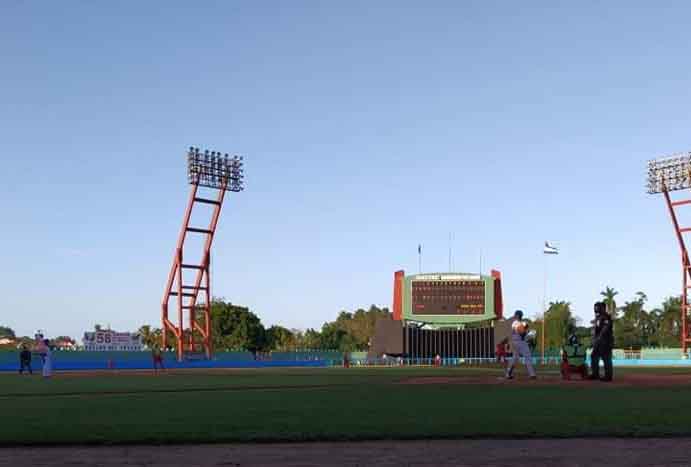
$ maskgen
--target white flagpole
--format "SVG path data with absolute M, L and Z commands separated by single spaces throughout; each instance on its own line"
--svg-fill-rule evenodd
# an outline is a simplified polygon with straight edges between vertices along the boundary
M 421 248 L 421 244 L 419 244 L 418 249 L 418 258 L 419 274 L 421 274 L 422 258 Z
M 547 264 L 546 255 L 547 254 L 543 253 L 543 292 L 542 309 L 543 313 L 542 324 L 542 339 L 541 337 L 542 345 L 542 363 L 544 366 L 545 358 L 545 332 L 546 310 L 546 301 L 547 279 Z
M 452 235 L 453 234 L 449 233 L 449 237 L 448 266 L 448 271 L 451 272 L 452 272 Z

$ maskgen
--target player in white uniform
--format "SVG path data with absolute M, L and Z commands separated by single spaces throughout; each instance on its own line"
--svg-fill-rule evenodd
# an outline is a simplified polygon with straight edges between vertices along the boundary
M 516 364 L 520 357 L 523 357 L 531 380 L 536 378 L 535 370 L 532 364 L 532 357 L 529 345 L 526 339 L 528 331 L 528 324 L 522 320 L 524 313 L 520 310 L 516 310 L 511 328 L 511 346 L 513 354 L 510 364 L 506 367 L 505 379 L 513 379 L 513 371 Z
M 42 372 L 42 376 L 48 378 L 52 376 L 52 353 L 49 345 L 49 341 L 45 339 L 44 343 L 45 347 L 45 354 L 43 364 Z

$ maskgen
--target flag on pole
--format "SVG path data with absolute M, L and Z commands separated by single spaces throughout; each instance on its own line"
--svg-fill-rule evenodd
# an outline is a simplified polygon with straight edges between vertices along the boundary
M 546 254 L 557 254 L 559 253 L 558 248 L 552 245 L 549 241 L 545 241 L 545 243 L 543 253 Z
M 419 244 L 418 247 L 418 254 L 421 254 L 421 244 Z

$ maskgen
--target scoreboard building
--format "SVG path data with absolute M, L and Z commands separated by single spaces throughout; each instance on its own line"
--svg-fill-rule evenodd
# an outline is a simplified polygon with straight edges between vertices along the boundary
M 393 320 L 381 320 L 376 323 L 375 335 L 370 351 L 373 356 L 398 355 L 414 359 L 427 359 L 439 356 L 443 358 L 491 358 L 494 354 L 494 321 L 502 319 L 503 305 L 500 272 L 492 270 L 490 275 L 462 273 L 429 273 L 406 276 L 403 270 L 394 273 Z
M 492 275 L 486 276 L 475 274 L 450 273 L 424 274 L 405 276 L 403 271 L 397 271 L 394 276 L 394 288 L 393 311 L 394 320 L 401 320 L 408 323 L 420 323 L 430 328 L 453 327 L 461 327 L 466 324 L 496 319 L 502 317 L 501 277 L 499 271 L 492 271 Z

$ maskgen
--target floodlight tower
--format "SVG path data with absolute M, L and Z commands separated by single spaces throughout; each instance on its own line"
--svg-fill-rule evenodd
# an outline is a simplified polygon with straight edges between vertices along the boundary
M 672 200 L 668 192 L 691 188 L 691 152 L 676 154 L 672 156 L 648 161 L 648 175 L 647 190 L 649 194 L 663 193 L 680 248 L 682 268 L 681 321 L 682 325 L 681 334 L 682 355 L 687 356 L 688 345 L 691 341 L 688 331 L 689 291 L 689 284 L 691 277 L 691 264 L 683 233 L 691 232 L 691 228 L 680 227 L 676 211 L 677 207 L 691 204 L 691 199 Z
M 201 337 L 201 345 L 208 359 L 212 355 L 211 300 L 210 253 L 226 191 L 238 192 L 242 191 L 244 178 L 243 158 L 214 151 L 201 151 L 197 148 L 190 148 L 187 155 L 188 179 L 191 189 L 171 268 L 162 300 L 162 347 L 167 348 L 167 333 L 172 332 L 176 342 L 178 360 L 182 360 L 185 350 L 195 353 L 195 333 Z M 205 238 L 200 263 L 184 263 L 185 243 L 188 234 L 202 234 Z M 212 205 L 211 218 L 208 228 L 190 227 L 190 221 L 194 206 L 198 204 Z M 169 319 L 169 303 L 171 297 L 176 297 L 177 325 Z M 205 187 L 217 192 L 215 198 L 206 198 L 198 196 L 200 187 Z M 196 270 L 194 282 L 185 284 L 183 270 Z M 188 314 L 188 326 L 186 329 L 183 321 L 185 309 Z M 198 300 L 200 292 L 204 292 L 203 301 Z M 203 314 L 203 325 L 198 322 Z

